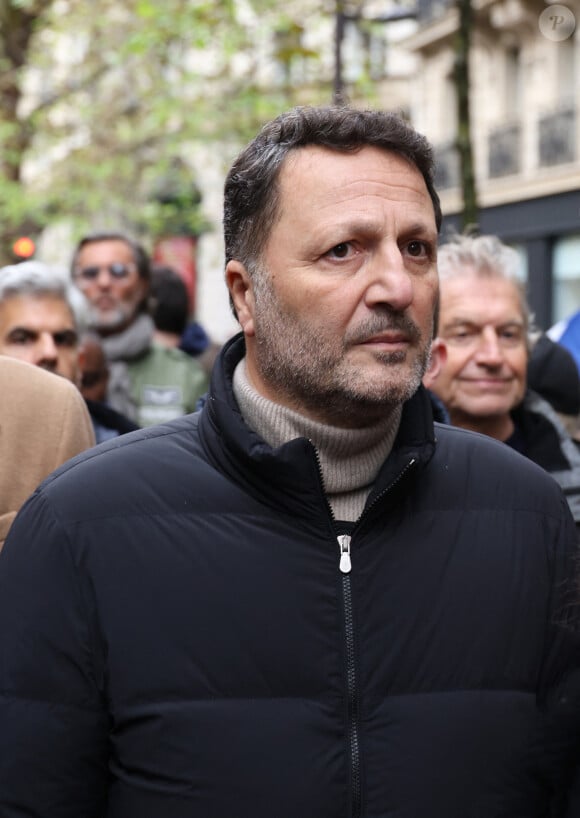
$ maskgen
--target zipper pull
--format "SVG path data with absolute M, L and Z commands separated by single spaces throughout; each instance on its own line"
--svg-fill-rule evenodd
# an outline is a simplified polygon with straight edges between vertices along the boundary
M 340 562 L 339 566 L 340 570 L 343 574 L 348 574 L 351 570 L 351 559 L 350 554 L 351 536 L 347 534 L 337 536 L 340 552 Z

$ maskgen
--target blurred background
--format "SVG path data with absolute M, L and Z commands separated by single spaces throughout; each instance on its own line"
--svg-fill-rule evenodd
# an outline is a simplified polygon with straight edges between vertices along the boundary
M 399 111 L 431 140 L 437 155 L 437 180 L 445 216 L 443 232 L 468 228 L 495 233 L 517 250 L 538 325 L 545 329 L 580 308 L 580 122 L 580 0 L 551 5 L 537 0 L 389 0 L 367 2 L 288 0 L 283 4 L 261 0 L 90 0 L 0 0 L 0 266 L 32 256 L 67 270 L 76 237 L 90 230 L 113 229 L 131 232 L 145 244 L 157 261 L 177 269 L 191 292 L 193 314 L 219 343 L 235 331 L 223 282 L 221 202 L 224 175 L 237 152 L 268 118 L 295 104 L 342 102 Z

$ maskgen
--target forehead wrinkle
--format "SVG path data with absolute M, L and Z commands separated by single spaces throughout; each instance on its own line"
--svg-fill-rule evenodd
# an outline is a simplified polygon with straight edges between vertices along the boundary
M 526 319 L 518 293 L 511 283 L 500 279 L 494 280 L 467 275 L 463 278 L 456 276 L 440 280 L 441 298 L 441 318 L 452 315 L 447 321 L 454 320 L 461 315 L 464 320 L 476 320 L 481 321 L 483 317 L 491 316 L 484 323 L 520 320 L 525 324 Z
M 66 302 L 59 298 L 43 297 L 35 297 L 15 296 L 13 300 L 20 300 L 21 304 L 17 306 L 18 314 L 13 320 L 9 307 L 4 311 L 0 304 L 0 325 L 10 326 L 10 332 L 14 328 L 23 329 L 28 331 L 32 329 L 36 332 L 42 332 L 47 323 L 52 326 L 55 322 L 63 329 L 75 329 L 75 319 L 70 305 Z M 37 304 L 42 304 L 45 309 L 41 308 L 40 313 L 35 309 Z M 46 305 L 46 301 L 59 306 L 53 311 L 50 304 Z M 10 298 L 3 302 L 8 305 Z M 46 331 L 62 331 L 50 329 Z M 11 319 L 15 323 L 10 323 Z
M 402 212 L 396 215 L 406 217 L 407 212 L 416 208 L 423 208 L 427 206 L 426 193 L 408 184 L 394 186 L 389 182 L 383 182 L 376 180 L 367 180 L 357 179 L 343 184 L 337 183 L 317 191 L 318 206 L 322 211 L 327 207 L 334 208 L 343 204 L 351 210 L 367 211 L 371 207 L 384 207 L 395 204 L 402 208 Z M 407 216 L 416 220 L 417 216 L 411 213 Z
M 384 196 L 384 188 L 393 193 L 401 192 L 401 196 L 406 198 L 411 190 L 415 193 L 419 202 L 432 204 L 424 179 L 418 169 L 409 161 L 395 152 L 387 151 L 371 146 L 364 146 L 361 150 L 350 152 L 335 151 L 319 146 L 307 146 L 293 152 L 281 168 L 279 182 L 282 199 L 297 189 L 291 178 L 293 175 L 305 177 L 307 181 L 317 177 L 321 158 L 331 157 L 339 159 L 334 168 L 334 175 L 330 180 L 327 173 L 323 174 L 324 188 L 318 188 L 316 192 L 335 204 L 343 198 L 351 201 L 357 198 L 375 195 L 382 199 L 398 199 L 398 196 Z M 372 154 L 378 158 L 383 167 L 361 170 L 361 175 L 353 176 L 353 158 L 364 157 Z M 352 189 L 361 186 L 361 191 L 353 194 Z M 345 196 L 337 198 L 337 191 L 343 191 Z M 345 160 L 343 165 L 341 159 Z

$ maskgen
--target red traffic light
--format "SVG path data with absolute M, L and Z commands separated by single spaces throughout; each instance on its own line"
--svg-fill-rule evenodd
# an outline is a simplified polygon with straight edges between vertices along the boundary
M 26 235 L 15 240 L 12 246 L 12 250 L 15 256 L 22 259 L 30 258 L 34 253 L 36 249 L 34 241 Z

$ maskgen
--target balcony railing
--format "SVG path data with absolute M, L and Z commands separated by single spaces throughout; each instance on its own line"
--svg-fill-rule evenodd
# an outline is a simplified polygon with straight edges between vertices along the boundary
M 540 118 L 538 132 L 539 142 L 538 146 L 539 162 L 540 167 L 551 166 L 575 161 L 577 157 L 576 114 L 574 107 L 567 107 Z
M 521 143 L 521 130 L 519 124 L 514 124 L 496 129 L 489 134 L 488 143 L 488 174 L 491 179 L 519 173 L 520 169 Z
M 443 190 L 459 186 L 459 162 L 457 150 L 454 143 L 447 143 L 447 144 L 436 146 L 434 150 L 435 158 L 435 174 L 434 179 L 437 190 Z

